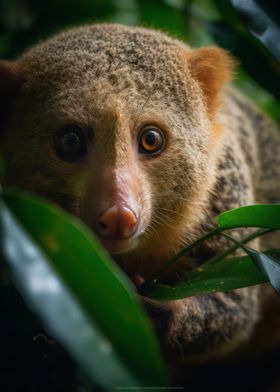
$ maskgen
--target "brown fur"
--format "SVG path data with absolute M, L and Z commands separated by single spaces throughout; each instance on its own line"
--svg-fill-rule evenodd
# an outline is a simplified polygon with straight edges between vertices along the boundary
M 232 74 L 234 66 L 234 61 L 222 49 L 215 47 L 205 47 L 207 48 L 197 49 L 190 53 L 187 63 L 193 77 L 198 80 L 204 95 L 207 99 L 207 104 L 210 115 L 216 112 L 219 101 L 219 93 L 225 83 L 230 81 L 232 78 Z
M 92 228 L 95 215 L 111 200 L 113 192 L 119 192 L 124 200 L 135 204 L 141 213 L 141 232 L 135 241 L 127 241 L 123 246 L 131 249 L 114 257 L 129 275 L 140 275 L 147 279 L 167 260 L 212 225 L 216 215 L 224 210 L 258 202 L 275 202 L 280 193 L 280 138 L 275 125 L 236 91 L 223 85 L 231 79 L 234 61 L 221 49 L 213 47 L 192 50 L 181 42 L 153 30 L 102 24 L 82 27 L 60 34 L 25 53 L 15 64 L 21 76 L 9 107 L 12 114 L 2 125 L 2 149 L 7 162 L 7 183 L 31 190 L 54 200 L 86 222 Z M 261 322 L 266 302 L 260 301 L 262 286 L 164 303 L 155 313 L 156 303 L 144 299 L 152 315 L 167 314 L 162 342 L 170 357 L 180 359 L 182 351 L 186 361 L 204 361 L 228 355 L 238 349 L 246 342 L 248 350 Z M 64 124 L 78 124 L 88 135 L 89 151 L 86 158 L 78 162 L 65 162 L 58 157 L 53 148 L 53 136 Z M 157 125 L 166 134 L 166 148 L 159 156 L 147 159 L 139 156 L 135 148 L 138 133 L 145 124 Z M 212 240 L 180 265 L 180 269 L 201 263 L 206 255 L 215 254 L 228 243 L 224 240 Z M 0 67 L 0 76 L 7 68 L 4 62 Z M 238 231 L 235 236 L 239 236 L 245 231 Z M 1 87 L 3 98 L 6 90 Z M 274 297 L 278 307 L 280 301 Z

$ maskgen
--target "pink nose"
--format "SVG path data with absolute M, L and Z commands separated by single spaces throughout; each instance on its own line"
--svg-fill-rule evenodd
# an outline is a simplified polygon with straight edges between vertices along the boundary
M 123 240 L 132 237 L 135 233 L 137 228 L 138 222 L 137 216 L 131 209 L 127 207 L 122 204 L 116 204 L 111 207 L 101 214 L 97 220 L 96 225 L 97 232 L 102 238 L 111 239 Z

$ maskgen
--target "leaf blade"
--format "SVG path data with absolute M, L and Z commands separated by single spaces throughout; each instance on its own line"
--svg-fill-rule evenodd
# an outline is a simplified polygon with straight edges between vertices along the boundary
M 229 291 L 235 289 L 263 283 L 267 282 L 268 280 L 258 268 L 253 263 L 249 256 L 242 256 L 221 260 L 216 263 L 205 264 L 190 271 L 180 283 L 172 287 L 158 284 L 151 285 L 145 288 L 145 292 L 143 294 L 153 299 L 164 300 L 175 300 L 197 295 L 203 295 L 215 292 Z M 280 250 L 271 251 L 272 252 L 276 252 L 280 260 Z M 266 254 L 270 254 L 270 250 Z
M 258 252 L 250 248 L 246 248 L 246 252 L 251 258 L 254 263 L 267 278 L 270 283 L 280 296 L 280 258 L 278 253 L 273 251 L 262 253 L 264 252 Z
M 221 229 L 229 229 L 243 227 L 259 227 L 276 229 L 280 229 L 280 205 L 276 204 L 271 205 L 265 204 L 260 205 L 253 205 L 240 207 L 232 210 L 227 211 L 221 214 L 216 218 L 218 225 Z
M 29 306 L 42 321 L 48 331 L 62 344 L 87 372 L 94 382 L 109 391 L 117 385 L 128 385 L 138 384 L 134 377 L 125 368 L 108 341 L 94 324 L 80 308 L 78 304 L 67 289 L 57 277 L 46 261 L 45 257 L 20 227 L 7 208 L 0 202 L 1 237 L 2 250 L 11 269 L 14 282 L 24 297 Z M 108 373 L 106 369 L 110 369 L 110 379 Z
M 3 196 L 4 200 L 20 220 L 24 226 L 52 261 L 52 265 L 75 294 L 78 300 L 84 304 L 89 315 L 93 318 L 100 329 L 106 332 L 106 336 L 114 343 L 116 350 L 124 362 L 128 365 L 130 370 L 148 385 L 163 385 L 165 370 L 160 355 L 158 345 L 151 331 L 148 321 L 140 309 L 140 305 L 136 302 L 136 295 L 132 292 L 130 283 L 117 266 L 112 263 L 99 244 L 95 242 L 90 231 L 80 222 L 63 211 L 36 198 L 25 195 L 17 195 L 12 192 L 5 192 Z M 64 253 L 65 245 L 71 244 L 66 259 Z M 111 302 L 118 300 L 117 307 Z M 69 230 L 64 230 L 66 223 Z M 63 248 L 59 247 L 60 243 L 64 244 Z M 119 331 L 116 326 L 121 326 Z

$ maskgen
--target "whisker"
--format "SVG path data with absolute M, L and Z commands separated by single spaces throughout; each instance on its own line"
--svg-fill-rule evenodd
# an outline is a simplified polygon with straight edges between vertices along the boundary
M 178 232 L 179 230 L 178 228 L 173 226 L 169 224 L 166 218 L 166 215 L 165 215 L 161 213 L 160 213 L 156 215 L 158 216 L 154 219 L 154 220 L 158 222 L 159 223 L 163 224 L 167 226 L 173 230 Z
M 150 236 L 151 233 L 155 234 L 157 236 L 159 244 L 161 243 L 161 240 L 159 235 L 156 229 L 153 224 L 153 223 L 151 224 L 147 227 L 146 232 L 147 237 Z

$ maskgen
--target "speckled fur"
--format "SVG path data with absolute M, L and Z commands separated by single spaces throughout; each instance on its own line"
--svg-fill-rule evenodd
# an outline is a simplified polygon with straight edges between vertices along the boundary
M 106 170 L 121 170 L 131 166 L 138 184 L 137 199 L 141 206 L 142 220 L 146 230 L 140 240 L 138 247 L 116 259 L 126 271 L 149 277 L 171 256 L 211 226 L 217 214 L 228 209 L 257 202 L 279 202 L 280 186 L 280 138 L 276 126 L 255 107 L 231 87 L 221 89 L 228 76 L 223 74 L 231 67 L 231 60 L 224 54 L 220 56 L 224 62 L 211 64 L 213 71 L 209 69 L 208 52 L 193 51 L 184 44 L 156 31 L 146 29 L 104 24 L 83 27 L 67 31 L 33 48 L 22 56 L 16 64 L 22 82 L 13 103 L 13 115 L 2 139 L 3 152 L 7 159 L 7 182 L 45 195 L 80 217 L 91 227 L 94 200 L 99 188 L 100 176 L 106 176 Z M 263 323 L 262 316 L 267 298 L 272 298 L 279 307 L 279 301 L 269 289 L 255 287 L 164 303 L 168 316 L 162 346 L 172 356 L 192 362 L 215 359 L 240 349 L 245 342 L 248 350 Z M 73 164 L 60 160 L 53 151 L 52 136 L 62 125 L 75 122 L 92 134 L 94 147 L 85 161 Z M 159 125 L 167 135 L 167 148 L 159 157 L 144 161 L 137 160 L 132 145 L 141 124 L 149 122 Z M 195 263 L 202 262 L 202 254 L 215 254 L 226 245 L 225 239 L 208 242 L 193 258 Z M 206 73 L 197 72 L 199 61 L 205 61 Z M 191 260 L 184 260 L 179 268 L 189 267 Z M 220 60 L 219 54 L 213 54 L 213 59 Z M 202 52 L 207 58 L 200 60 Z M 156 305 L 146 304 L 148 309 Z M 275 341 L 277 333 L 270 337 Z

